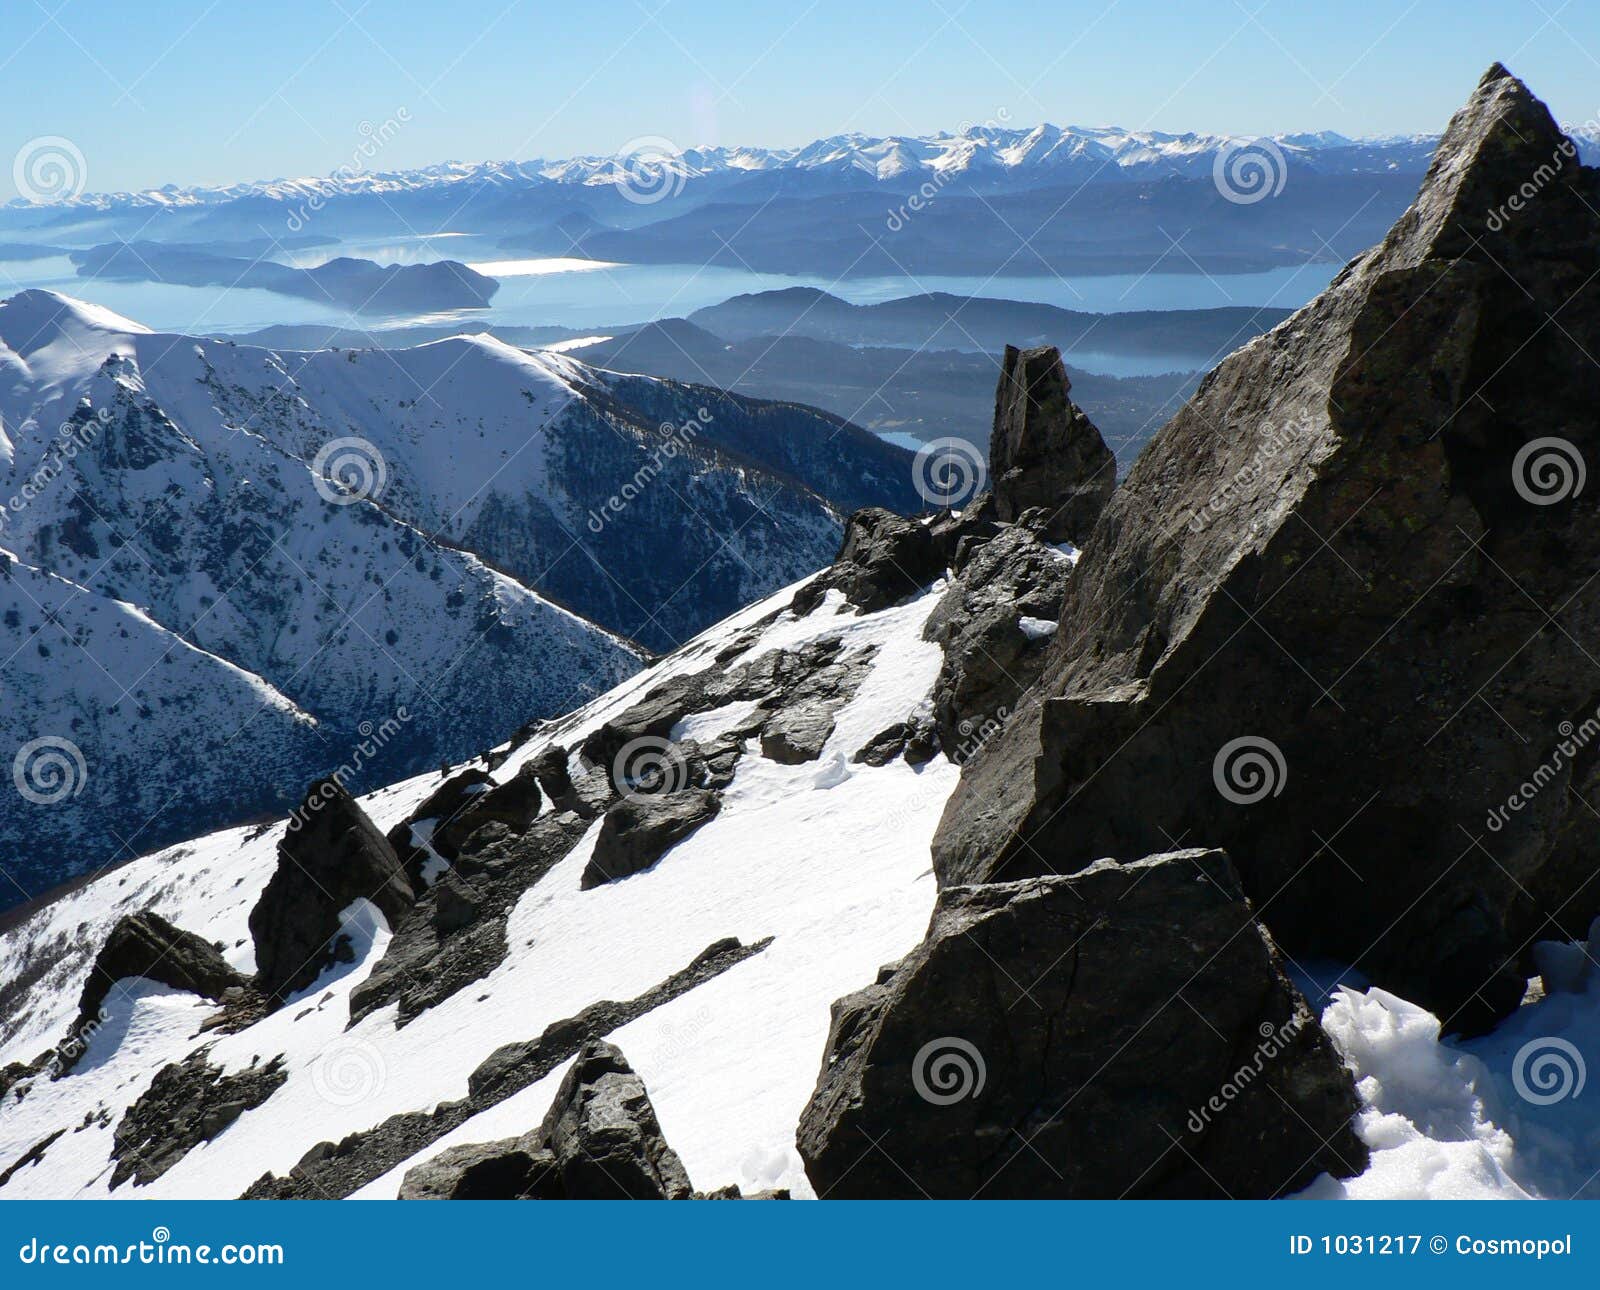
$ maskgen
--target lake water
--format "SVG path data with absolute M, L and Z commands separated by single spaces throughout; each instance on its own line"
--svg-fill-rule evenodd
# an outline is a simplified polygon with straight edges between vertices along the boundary
M 353 255 L 383 263 L 416 263 L 448 258 L 463 260 L 500 279 L 501 285 L 489 309 L 384 318 L 361 316 L 355 324 L 381 329 L 424 323 L 477 328 L 487 325 L 552 325 L 601 332 L 620 325 L 687 314 L 739 294 L 802 286 L 820 288 L 858 304 L 935 291 L 1046 303 L 1072 309 L 1099 312 L 1206 308 L 1232 305 L 1298 308 L 1325 287 L 1339 266 L 1322 263 L 1233 276 L 1161 273 L 1091 277 L 1015 277 L 939 276 L 833 279 L 817 276 L 787 276 L 711 266 L 609 264 L 569 259 L 508 260 L 490 239 L 448 234 L 375 244 L 356 243 L 299 254 L 293 261 L 307 267 L 337 255 Z M 262 291 L 82 279 L 65 256 L 26 262 L 0 262 L 0 296 L 34 286 L 84 297 L 161 331 L 214 334 L 244 332 L 275 324 L 317 323 L 351 326 L 351 315 L 337 308 Z M 1118 376 L 1161 371 L 1190 364 L 1161 358 L 1074 354 L 1075 366 Z

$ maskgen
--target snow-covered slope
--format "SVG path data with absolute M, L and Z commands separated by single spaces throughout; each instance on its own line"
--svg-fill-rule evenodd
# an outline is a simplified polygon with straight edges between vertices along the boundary
M 68 739 L 83 757 L 85 782 L 78 795 L 0 815 L 0 839 L 14 883 L 2 905 L 118 858 L 297 801 L 307 775 L 354 762 L 369 786 L 497 743 L 521 722 L 563 713 L 637 669 L 642 654 L 626 637 L 660 649 L 826 562 L 838 543 L 839 504 L 907 503 L 910 457 L 827 415 L 667 382 L 606 375 L 565 356 L 529 354 L 485 337 L 461 337 L 408 350 L 283 353 L 153 332 L 99 308 L 48 292 L 23 292 L 0 305 L 0 540 L 19 566 L 1 587 L 7 622 L 0 743 L 8 759 L 37 738 Z M 229 748 L 234 765 L 184 770 L 208 749 Z M 370 736 L 405 724 L 406 739 Z
M 339 1194 L 392 1198 L 408 1168 L 451 1146 L 519 1136 L 543 1118 L 568 1062 L 503 1097 L 443 1115 L 469 1097 L 469 1079 L 494 1052 L 603 1001 L 645 998 L 716 942 L 732 937 L 754 951 L 682 993 L 669 994 L 608 1033 L 645 1081 L 665 1134 L 699 1189 L 784 1187 L 811 1194 L 794 1148 L 796 1121 L 811 1092 L 833 1001 L 917 944 L 934 900 L 928 841 L 959 772 L 943 755 L 917 768 L 900 759 L 875 767 L 850 760 L 878 731 L 925 708 L 941 655 L 921 634 L 943 584 L 895 607 L 858 616 L 832 590 L 809 616 L 796 617 L 787 590 L 729 619 L 674 655 L 516 749 L 493 773 L 504 784 L 556 742 L 570 749 L 650 694 L 712 667 L 726 670 L 837 638 L 843 655 L 871 648 L 872 660 L 816 760 L 787 765 L 749 748 L 717 816 L 643 872 L 586 890 L 581 882 L 603 824 L 595 819 L 574 848 L 521 896 L 507 920 L 507 955 L 480 979 L 400 1025 L 392 1002 L 349 1023 L 351 998 L 391 948 L 392 929 L 363 901 L 346 912 L 351 956 L 266 1018 L 233 1033 L 201 1030 L 216 1004 L 136 977 L 114 988 L 82 1058 L 65 1078 L 24 1074 L 0 1102 L 0 1197 L 231 1197 L 269 1173 L 282 1179 L 312 1146 L 354 1136 L 356 1167 Z M 1529 1101 L 1514 1090 L 1528 1075 L 1527 1045 L 1600 1033 L 1600 982 L 1527 1006 L 1492 1035 L 1468 1044 L 1440 1040 L 1437 1019 L 1383 991 L 1345 987 L 1327 998 L 1323 1023 L 1360 1080 L 1362 1135 L 1374 1152 L 1367 1174 L 1343 1184 L 1323 1178 L 1309 1196 L 1511 1197 L 1589 1194 L 1600 1123 L 1575 1100 Z M 283 823 L 223 832 L 143 859 L 70 895 L 0 938 L 0 1070 L 11 1076 L 69 1036 L 90 961 L 119 916 L 150 909 L 217 942 L 237 970 L 255 966 L 248 916 L 274 868 Z M 268 1097 L 147 1183 L 112 1182 L 115 1132 L 157 1075 L 199 1051 L 225 1077 L 278 1068 L 284 1078 Z M 381 829 L 407 819 L 442 781 L 429 773 L 361 799 Z M 680 721 L 672 738 L 706 741 L 749 720 L 749 704 L 733 704 Z M 386 1124 L 404 1143 L 372 1165 L 362 1145 Z
M 702 985 L 628 1023 L 611 1036 L 645 1079 L 665 1130 L 698 1186 L 805 1186 L 793 1147 L 794 1125 L 813 1084 L 832 1002 L 920 939 L 934 898 L 928 840 L 958 771 L 943 757 L 927 764 L 849 765 L 848 756 L 927 697 L 941 656 L 920 634 L 936 594 L 867 617 L 841 613 L 838 595 L 803 620 L 784 611 L 786 591 L 739 614 L 661 664 L 519 748 L 494 774 L 502 783 L 556 739 L 568 748 L 670 678 L 839 637 L 846 653 L 874 646 L 873 667 L 845 706 L 819 759 L 790 766 L 747 751 L 718 816 L 644 873 L 586 891 L 579 887 L 600 823 L 518 903 L 509 920 L 507 959 L 487 976 L 397 1029 L 393 1004 L 348 1027 L 350 992 L 370 975 L 390 939 L 381 919 L 354 937 L 357 955 L 265 1020 L 216 1042 L 209 1059 L 233 1072 L 284 1054 L 289 1078 L 267 1101 L 146 1187 L 124 1184 L 115 1195 L 236 1196 L 267 1170 L 284 1175 L 309 1147 L 466 1094 L 468 1075 L 493 1051 L 601 1000 L 638 997 L 724 937 L 770 945 Z M 0 1063 L 31 1060 L 67 1034 L 93 954 L 119 915 L 148 908 L 220 942 L 234 967 L 254 967 L 247 917 L 273 870 L 281 825 L 228 831 L 139 861 L 71 895 L 0 938 L 0 979 L 9 982 Z M 113 1128 L 161 1068 L 217 1037 L 196 1032 L 215 1005 L 150 983 L 114 995 L 82 1061 L 66 1079 L 40 1078 L 0 1102 L 0 1171 L 64 1124 L 70 1130 L 0 1189 L 3 1196 L 106 1195 Z M 444 1142 L 495 1137 L 541 1117 L 564 1067 L 454 1130 Z M 435 772 L 362 799 L 380 828 L 406 818 L 441 781 Z M 698 715 L 677 737 L 707 739 L 748 717 L 748 704 Z M 393 1195 L 403 1168 L 373 1179 L 362 1194 Z M 419 1155 L 440 1145 L 419 1140 Z

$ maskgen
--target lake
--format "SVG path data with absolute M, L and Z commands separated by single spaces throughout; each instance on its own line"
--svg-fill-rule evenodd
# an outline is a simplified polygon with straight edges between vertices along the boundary
M 600 332 L 621 325 L 686 314 L 739 294 L 802 286 L 820 288 L 859 304 L 926 292 L 944 292 L 1028 301 L 1093 312 L 1188 309 L 1237 305 L 1294 308 L 1307 302 L 1328 284 L 1339 265 L 1313 264 L 1231 276 L 1166 273 L 1088 277 L 904 276 L 832 280 L 819 276 L 766 274 L 715 266 L 614 264 L 571 259 L 507 259 L 490 238 L 451 234 L 371 244 L 355 243 L 296 254 L 289 261 L 307 267 L 341 254 L 386 263 L 417 263 L 449 258 L 462 260 L 500 280 L 501 286 L 489 308 L 428 315 L 352 318 L 345 310 L 254 289 L 200 287 L 83 279 L 65 256 L 24 262 L 0 262 L 0 296 L 34 286 L 84 297 L 162 332 L 234 334 L 276 324 L 320 323 L 381 329 L 420 324 L 450 324 L 468 331 L 488 325 L 553 325 Z M 1184 360 L 1075 353 L 1074 366 L 1113 375 L 1133 375 L 1189 366 Z

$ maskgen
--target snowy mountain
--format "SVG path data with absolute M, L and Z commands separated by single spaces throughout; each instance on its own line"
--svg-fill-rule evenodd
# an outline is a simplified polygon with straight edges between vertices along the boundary
M 519 723 L 559 714 L 637 669 L 644 644 L 665 649 L 735 607 L 820 566 L 837 548 L 840 509 L 880 500 L 914 507 L 909 456 L 828 415 L 648 378 L 608 376 L 573 360 L 466 336 L 402 351 L 282 353 L 153 332 L 86 303 L 32 291 L 0 304 L 0 474 L 6 635 L 4 745 L 13 752 L 42 737 L 70 741 L 83 761 L 72 794 L 0 817 L 13 903 L 64 877 L 296 800 L 308 773 L 356 762 L 354 782 L 372 784 L 495 744 Z
M 437 190 L 488 189 L 504 191 L 558 185 L 589 187 L 637 184 L 650 192 L 704 179 L 761 173 L 818 172 L 913 187 L 926 180 L 943 184 L 953 178 L 1002 179 L 1014 184 L 1053 182 L 1062 178 L 1143 179 L 1177 175 L 1209 175 L 1218 155 L 1258 144 L 1260 136 L 1130 130 L 1119 127 L 1063 127 L 1045 123 L 1029 128 L 980 125 L 926 136 L 871 136 L 854 132 L 821 138 L 799 147 L 701 146 L 678 149 L 660 139 L 616 153 L 549 160 L 444 163 L 405 171 L 361 171 L 329 178 L 307 177 L 211 186 L 171 186 L 134 192 L 84 194 L 60 205 L 101 212 L 134 208 L 177 210 L 259 198 L 292 207 L 337 196 L 393 196 Z M 1436 135 L 1385 136 L 1359 140 L 1325 131 L 1265 136 L 1289 163 L 1328 175 L 1396 171 L 1420 174 L 1439 139 Z M 1573 135 L 1586 154 L 1600 150 L 1600 128 L 1590 127 Z M 16 198 L 8 206 L 27 209 L 31 203 Z

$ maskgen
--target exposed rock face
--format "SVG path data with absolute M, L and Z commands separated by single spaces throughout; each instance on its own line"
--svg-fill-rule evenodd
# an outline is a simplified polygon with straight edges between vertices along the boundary
M 1056 347 L 1018 348 L 1006 346 L 996 396 L 990 466 L 996 513 L 1001 521 L 1013 521 L 1033 507 L 1046 509 L 1045 531 L 1052 540 L 1083 543 L 1115 487 L 1115 459 L 1089 417 L 1069 399 L 1071 385 Z
M 688 1177 L 678 1157 L 666 1143 L 643 1083 L 616 1047 L 599 1039 L 586 1042 L 565 1078 L 541 1127 L 522 1138 L 456 1147 L 407 1172 L 400 1190 L 400 1199 L 625 1199 L 640 1200 L 685 1199 L 691 1195 Z
M 114 1131 L 112 1188 L 133 1177 L 136 1186 L 148 1185 L 176 1164 L 194 1147 L 217 1136 L 245 1112 L 261 1104 L 289 1078 L 280 1058 L 230 1075 L 208 1061 L 209 1047 L 190 1054 L 183 1062 L 166 1066 L 157 1073 L 148 1090 L 130 1107 Z
M 1323 1170 L 1345 1177 L 1364 1168 L 1367 1151 L 1350 1126 L 1358 1105 L 1350 1078 L 1303 1000 L 1282 973 L 1271 941 L 1253 917 L 1225 855 L 1214 850 L 1162 854 L 1128 865 L 1105 861 L 1077 875 L 943 890 L 926 941 L 874 985 L 837 1003 L 820 1082 L 800 1122 L 798 1145 L 812 1183 L 822 1197 L 1057 1198 L 1275 1196 L 1301 1189 Z
M 941 882 L 963 883 L 1077 869 L 1106 854 L 1130 860 L 1183 838 L 1226 848 L 1287 949 L 1351 960 L 1379 983 L 1438 1012 L 1450 1030 L 1483 1025 L 1519 1002 L 1532 939 L 1578 939 L 1600 904 L 1590 795 L 1600 784 L 1593 744 L 1568 738 L 1599 706 L 1600 489 L 1581 487 L 1585 465 L 1600 458 L 1590 355 L 1600 352 L 1600 296 L 1588 286 L 1600 268 L 1600 184 L 1528 89 L 1497 65 L 1451 122 L 1416 202 L 1379 246 L 1347 267 L 1319 299 L 1224 361 L 1143 454 L 1105 509 L 1068 590 L 1038 712 L 983 748 L 948 805 L 933 851 Z M 1527 783 L 1537 791 L 1493 817 Z
M 847 522 L 843 543 L 834 564 L 800 590 L 792 603 L 795 614 L 806 615 L 816 608 L 828 590 L 837 590 L 862 613 L 878 612 L 914 594 L 942 573 L 954 557 L 962 538 L 991 535 L 995 531 L 993 501 L 984 495 L 960 513 L 945 513 L 933 518 L 904 518 L 882 509 L 870 508 L 854 513 Z
M 395 926 L 415 900 L 413 889 L 392 846 L 350 795 L 333 779 L 313 784 L 306 800 L 291 819 L 278 849 L 278 866 L 248 920 L 256 949 L 258 989 L 280 999 L 304 988 L 337 959 L 341 914 L 357 900 L 369 900 Z
M 480 1144 L 465 1144 L 447 1149 L 436 1157 L 407 1171 L 398 1192 L 399 1200 L 480 1200 L 565 1199 L 554 1155 L 544 1147 L 538 1131 L 521 1137 Z
M 493 786 L 493 780 L 486 771 L 471 766 L 447 778 L 404 820 L 394 826 L 385 836 L 400 860 L 413 891 L 421 891 L 425 885 L 423 875 L 429 852 L 414 840 L 412 826 L 433 823 L 433 840 L 437 842 L 438 826 L 452 821 L 471 804 L 473 800 Z
M 585 890 L 624 878 L 652 867 L 668 849 L 713 819 L 721 809 L 720 794 L 693 787 L 654 795 L 643 794 L 621 800 L 607 811 L 596 840 L 593 853 L 580 882 Z
M 944 660 L 933 694 L 934 714 L 942 746 L 953 762 L 970 758 L 982 741 L 977 732 L 1015 716 L 1023 693 L 1040 677 L 1052 635 L 1036 629 L 1058 620 L 1073 560 L 1030 528 L 1017 523 L 982 545 L 975 545 L 927 621 L 923 637 L 943 646 Z
M 384 954 L 369 976 L 350 992 L 351 1024 L 390 1002 L 398 1002 L 396 1025 L 403 1026 L 427 1009 L 486 976 L 503 962 L 508 951 L 505 927 L 518 899 L 556 865 L 583 836 L 589 822 L 571 811 L 539 817 L 518 833 L 502 822 L 490 821 L 473 830 L 465 850 L 456 852 L 453 866 L 425 891 L 397 923 Z
M 176 927 L 151 910 L 120 917 L 95 960 L 80 998 L 78 1018 L 73 1028 L 74 1040 L 65 1049 L 74 1061 L 81 1053 L 86 1028 L 96 1021 L 107 996 L 120 979 L 141 977 L 218 1001 L 228 989 L 245 985 L 245 978 L 229 966 L 215 947 L 195 934 Z
M 593 1039 L 581 1050 L 561 1085 L 540 1131 L 555 1157 L 566 1195 L 581 1199 L 685 1199 L 691 1194 L 688 1177 L 676 1153 L 667 1145 L 644 1085 L 614 1045 Z

